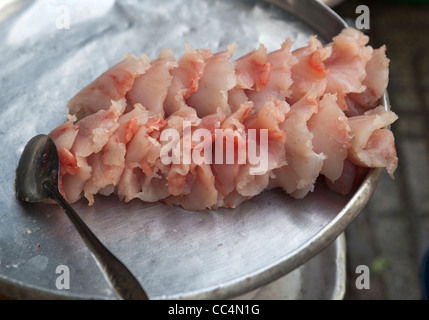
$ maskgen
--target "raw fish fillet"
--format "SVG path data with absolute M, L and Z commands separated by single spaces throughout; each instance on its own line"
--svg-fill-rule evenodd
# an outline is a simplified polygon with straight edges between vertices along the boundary
M 185 45 L 185 53 L 178 61 L 170 49 L 162 49 L 157 59 L 150 61 L 146 54 L 139 57 L 129 55 L 105 72 L 70 99 L 68 120 L 51 131 L 50 135 L 56 144 L 60 160 L 60 189 L 68 201 L 73 202 L 85 197 L 91 206 L 97 200 L 96 195 L 115 195 L 126 202 L 136 199 L 148 202 L 160 201 L 168 205 L 177 205 L 189 210 L 216 209 L 222 207 L 232 208 L 268 189 L 282 188 L 289 197 L 302 198 L 314 190 L 316 181 L 322 177 L 330 189 L 341 194 L 348 194 L 365 168 L 385 167 L 392 178 L 398 164 L 393 133 L 388 127 L 398 118 L 396 114 L 379 104 L 388 84 L 389 64 L 385 46 L 375 49 L 368 45 L 369 38 L 358 30 L 348 27 L 324 46 L 315 36 L 310 37 L 307 45 L 291 52 L 292 42 L 286 38 L 276 51 L 268 52 L 263 44 L 237 59 L 231 59 L 237 47 L 233 43 L 218 53 Z

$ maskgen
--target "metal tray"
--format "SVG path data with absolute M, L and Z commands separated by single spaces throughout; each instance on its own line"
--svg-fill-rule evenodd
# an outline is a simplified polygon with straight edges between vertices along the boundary
M 0 293 L 19 298 L 115 299 L 88 251 L 59 207 L 54 205 L 24 204 L 17 201 L 14 192 L 15 167 L 26 142 L 34 135 L 48 132 L 65 120 L 67 102 L 77 91 L 119 60 L 127 52 L 138 55 L 144 52 L 155 59 L 162 48 L 171 47 L 179 58 L 184 52 L 184 43 L 217 51 L 223 49 L 231 42 L 237 42 L 236 58 L 263 43 L 270 51 L 278 48 L 287 36 L 295 41 L 294 48 L 304 45 L 311 34 L 318 34 L 321 40 L 329 40 L 345 26 L 344 22 L 326 6 L 316 1 L 295 1 L 217 0 L 166 0 L 42 1 L 8 1 L 0 16 L 0 71 L 0 132 L 3 154 L 0 179 Z M 136 201 L 126 204 L 113 197 L 97 197 L 94 206 L 88 207 L 84 200 L 73 206 L 94 232 L 135 274 L 152 299 L 224 299 L 244 294 L 280 278 L 308 261 L 337 238 L 366 205 L 378 182 L 381 170 L 371 170 L 362 185 L 346 198 L 331 192 L 319 181 L 313 193 L 301 200 L 294 200 L 278 189 L 266 192 L 233 210 L 223 209 L 215 211 L 191 212 L 157 203 Z M 70 288 L 61 290 L 56 287 L 58 265 L 66 265 L 70 272 Z M 69 29 L 60 29 L 67 20 L 58 21 L 68 13 L 70 18 Z M 384 104 L 389 106 L 385 95 Z

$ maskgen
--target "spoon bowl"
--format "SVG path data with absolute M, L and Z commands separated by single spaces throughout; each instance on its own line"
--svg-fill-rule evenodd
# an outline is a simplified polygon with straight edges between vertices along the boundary
M 16 174 L 15 187 L 16 195 L 21 201 L 30 202 L 41 202 L 53 200 L 61 206 L 71 221 L 89 249 L 97 264 L 116 295 L 120 299 L 131 299 L 148 300 L 147 295 L 136 279 L 126 267 L 103 245 L 64 198 L 58 189 L 59 163 L 59 159 L 55 143 L 48 135 L 41 134 L 32 138 L 26 145 L 23 151 L 16 170 Z
M 45 135 L 37 135 L 28 142 L 21 156 L 16 172 L 16 178 L 15 182 L 16 194 L 19 199 L 26 202 L 38 202 L 51 199 L 50 194 L 45 188 L 44 185 L 49 184 L 55 185 L 58 180 L 59 166 L 59 159 L 55 144 L 49 136 Z

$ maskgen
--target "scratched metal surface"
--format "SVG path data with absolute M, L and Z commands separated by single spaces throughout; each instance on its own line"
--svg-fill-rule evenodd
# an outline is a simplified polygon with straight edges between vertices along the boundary
M 79 298 L 114 299 L 112 294 L 87 249 L 61 210 L 56 205 L 22 204 L 15 199 L 14 188 L 15 168 L 25 143 L 34 135 L 48 132 L 63 122 L 66 116 L 66 103 L 77 91 L 119 60 L 127 52 L 138 55 L 144 52 L 154 59 L 162 48 L 169 47 L 180 57 L 184 51 L 184 43 L 217 51 L 223 49 L 231 42 L 237 42 L 236 58 L 263 43 L 270 51 L 278 48 L 286 36 L 295 41 L 294 48 L 303 45 L 310 34 L 334 35 L 343 23 L 315 1 L 269 1 L 281 6 L 251 0 L 219 1 L 186 0 L 64 1 L 7 1 L 0 18 L 0 136 L 3 150 L 0 181 L 0 293 L 19 298 Z M 375 188 L 380 171 L 374 170 L 354 195 L 343 197 L 329 192 L 323 184 L 318 185 L 315 192 L 302 200 L 294 200 L 277 190 L 266 192 L 233 210 L 191 212 L 157 203 L 143 203 L 137 200 L 125 205 L 114 197 L 98 197 L 94 206 L 88 207 L 84 200 L 73 206 L 93 231 L 133 272 L 153 299 L 208 298 L 227 298 L 248 292 L 281 277 L 303 264 L 330 244 L 347 226 L 365 205 Z M 58 290 L 55 285 L 57 265 L 67 265 L 70 271 L 70 290 Z M 70 12 L 70 28 L 59 30 L 56 26 L 64 4 Z M 292 10 L 299 18 L 283 10 L 285 6 Z M 306 18 L 313 24 L 313 29 L 301 20 Z

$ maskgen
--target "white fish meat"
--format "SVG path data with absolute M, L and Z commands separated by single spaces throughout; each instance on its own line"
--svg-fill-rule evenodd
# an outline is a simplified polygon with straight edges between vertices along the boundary
M 314 36 L 310 37 L 307 46 L 291 51 L 292 42 L 287 38 L 278 50 L 269 53 L 263 44 L 237 59 L 231 60 L 237 46 L 233 43 L 219 53 L 186 45 L 184 54 L 178 61 L 171 50 L 164 48 L 153 62 L 144 54 L 140 57 L 126 55 L 123 60 L 105 72 L 70 99 L 68 120 L 51 131 L 50 135 L 56 144 L 60 160 L 60 189 L 68 201 L 73 202 L 85 197 L 91 206 L 98 195 L 114 195 L 126 202 L 136 199 L 149 202 L 160 201 L 168 205 L 178 205 L 190 210 L 216 209 L 222 207 L 232 208 L 268 189 L 281 188 L 291 197 L 302 198 L 314 189 L 317 179 L 324 178 L 330 189 L 341 194 L 348 194 L 366 168 L 385 167 L 392 178 L 398 163 L 393 132 L 388 128 L 397 118 L 396 114 L 380 105 L 380 99 L 388 86 L 389 64 L 385 46 L 375 49 L 368 45 L 369 38 L 358 30 L 346 28 L 325 46 Z

